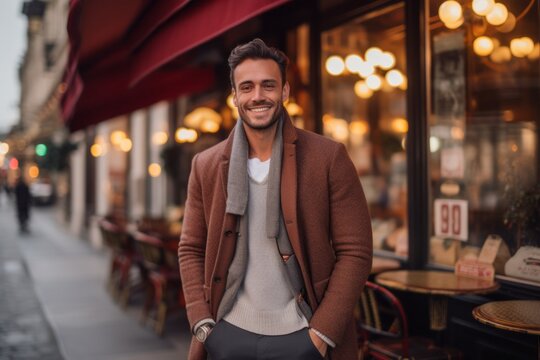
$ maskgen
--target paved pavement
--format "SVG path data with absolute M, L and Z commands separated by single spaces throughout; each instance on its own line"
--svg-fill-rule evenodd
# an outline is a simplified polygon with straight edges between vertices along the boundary
M 31 216 L 29 235 L 19 235 L 13 208 L 4 198 L 0 201 L 0 223 L 0 360 L 20 359 L 71 360 L 177 360 L 186 359 L 190 337 L 185 312 L 179 312 L 167 322 L 165 335 L 160 339 L 150 328 L 138 324 L 142 299 L 137 299 L 124 311 L 112 301 L 104 286 L 108 265 L 108 255 L 106 251 L 93 249 L 89 243 L 70 234 L 57 218 L 57 210 L 53 208 L 33 208 Z

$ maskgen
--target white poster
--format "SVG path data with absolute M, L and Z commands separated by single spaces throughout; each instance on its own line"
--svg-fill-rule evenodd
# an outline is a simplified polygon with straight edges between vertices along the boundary
M 465 242 L 468 238 L 468 201 L 464 200 L 442 199 L 436 199 L 434 202 L 434 219 L 435 235 L 439 237 L 460 240 Z

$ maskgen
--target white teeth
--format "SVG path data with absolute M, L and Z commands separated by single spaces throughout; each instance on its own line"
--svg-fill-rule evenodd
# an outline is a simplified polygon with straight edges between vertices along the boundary
M 254 108 L 250 109 L 251 111 L 258 112 L 262 112 L 270 109 L 270 107 L 265 107 L 261 108 Z

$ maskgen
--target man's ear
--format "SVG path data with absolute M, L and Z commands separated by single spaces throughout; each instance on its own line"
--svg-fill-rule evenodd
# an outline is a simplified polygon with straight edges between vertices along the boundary
M 282 102 L 284 102 L 288 100 L 289 99 L 290 87 L 290 86 L 288 82 L 287 81 L 283 87 L 282 96 Z
M 237 99 L 235 89 L 233 88 L 232 87 L 231 91 L 233 103 L 235 107 L 238 107 Z

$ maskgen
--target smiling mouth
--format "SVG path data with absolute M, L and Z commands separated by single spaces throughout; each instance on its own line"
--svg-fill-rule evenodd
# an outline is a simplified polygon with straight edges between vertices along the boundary
M 260 106 L 249 108 L 248 110 L 253 112 L 260 113 L 267 111 L 271 109 L 271 107 L 270 105 L 266 105 L 264 106 Z

